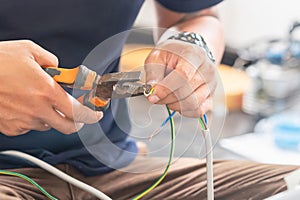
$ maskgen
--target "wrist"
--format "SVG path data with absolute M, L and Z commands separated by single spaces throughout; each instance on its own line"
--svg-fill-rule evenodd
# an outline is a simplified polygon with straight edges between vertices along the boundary
M 209 59 L 214 63 L 215 63 L 215 59 L 212 53 L 209 49 L 203 37 L 199 34 L 191 32 L 182 32 L 173 35 L 167 38 L 169 39 L 166 40 L 176 40 L 193 44 L 198 46 L 204 49 Z

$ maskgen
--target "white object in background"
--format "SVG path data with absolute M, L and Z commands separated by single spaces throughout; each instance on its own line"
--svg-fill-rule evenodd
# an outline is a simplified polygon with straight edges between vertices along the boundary
M 291 191 L 288 191 L 282 192 L 276 195 L 266 199 L 264 200 L 299 200 L 300 194 L 300 187 L 297 187 L 297 188 Z
M 287 185 L 288 190 L 292 190 L 296 188 L 296 187 L 300 187 L 300 169 L 297 170 L 287 175 L 284 179 Z
M 296 152 L 285 150 L 280 149 L 274 144 L 272 135 L 265 133 L 250 133 L 239 136 L 233 137 L 220 140 L 220 144 L 222 147 L 253 161 L 269 164 L 275 164 L 296 165 L 300 165 L 300 154 Z

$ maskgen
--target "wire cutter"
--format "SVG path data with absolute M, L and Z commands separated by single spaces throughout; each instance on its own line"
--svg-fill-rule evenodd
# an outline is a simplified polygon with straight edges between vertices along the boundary
M 84 95 L 80 96 L 77 100 L 90 108 L 95 110 L 102 111 L 108 108 L 111 99 L 123 98 L 144 95 L 148 95 L 151 89 L 151 85 L 143 84 L 141 81 L 142 75 L 142 71 L 122 72 L 112 73 L 108 73 L 101 76 L 94 71 L 89 69 L 85 65 L 81 65 L 71 69 L 63 68 L 47 67 L 43 67 L 45 72 L 49 74 L 57 82 L 61 85 L 72 88 L 87 91 Z

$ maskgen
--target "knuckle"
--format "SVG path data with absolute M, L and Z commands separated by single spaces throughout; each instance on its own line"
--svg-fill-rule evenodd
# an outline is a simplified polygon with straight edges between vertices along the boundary
M 183 65 L 184 66 L 176 68 L 177 73 L 184 79 L 188 81 L 192 80 L 193 77 L 195 72 L 195 69 L 187 63 L 183 64 Z
M 39 45 L 38 45 L 32 41 L 30 40 L 26 40 L 28 39 L 22 41 L 23 44 L 28 50 L 32 55 L 35 55 L 35 57 L 39 57 L 40 54 L 39 47 L 40 49 Z
M 208 76 L 212 78 L 212 79 L 216 77 L 216 68 L 213 66 L 209 64 L 208 71 L 207 70 L 207 75 L 205 76 Z
M 186 110 L 195 110 L 199 108 L 200 100 L 195 94 L 191 95 L 190 97 L 186 99 L 184 103 Z
M 52 53 L 53 57 L 52 55 L 53 59 L 53 63 L 57 66 L 59 64 L 59 60 L 58 57 L 53 54 Z
M 49 84 L 45 84 L 39 89 L 40 90 L 36 92 L 36 97 L 39 98 L 40 101 L 45 102 L 45 101 L 50 103 L 53 104 L 57 101 L 56 95 L 57 93 L 55 89 Z
M 197 52 L 198 56 L 202 57 L 201 58 L 205 57 L 206 58 L 207 57 L 208 58 L 206 54 L 207 54 L 205 50 L 203 50 L 205 49 L 196 45 L 195 45 L 194 49 L 195 47 L 195 52 Z
M 153 49 L 155 50 L 152 50 L 150 54 L 149 54 L 145 60 L 145 63 L 148 64 L 152 64 L 156 63 L 161 60 L 161 57 L 162 51 L 158 49 Z
M 6 135 L 11 136 L 16 136 L 21 134 L 22 132 L 23 131 L 19 128 L 15 127 L 9 127 L 11 128 L 7 128 L 4 132 Z
M 216 89 L 218 84 L 217 81 L 213 81 L 209 89 L 211 91 L 209 91 L 212 95 L 214 93 Z
M 23 121 L 19 121 L 14 127 L 15 131 L 19 133 L 24 132 L 24 131 L 29 129 L 32 128 L 32 122 L 31 118 L 27 117 L 26 118 L 30 119 L 27 121 L 23 119 L 21 120 Z
M 29 129 L 26 129 L 21 122 L 16 123 L 13 121 L 9 121 L 11 122 L 8 122 L 4 124 L 2 124 L 0 128 L 0 132 L 7 136 L 17 136 L 25 133 L 29 131 Z
M 35 44 L 33 41 L 26 39 L 22 40 L 19 42 L 21 43 L 25 46 L 31 48 L 33 48 Z

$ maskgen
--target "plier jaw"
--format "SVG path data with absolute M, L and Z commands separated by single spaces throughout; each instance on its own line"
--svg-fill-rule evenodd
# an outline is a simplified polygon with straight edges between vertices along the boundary
M 123 72 L 104 74 L 100 79 L 96 87 L 96 92 L 95 96 L 102 98 L 112 99 L 123 98 L 124 98 L 143 95 L 149 93 L 151 86 L 149 85 L 144 84 L 140 82 L 142 77 L 142 72 L 140 71 L 135 71 L 131 72 Z
M 87 91 L 89 92 L 78 98 L 79 101 L 92 109 L 103 111 L 109 106 L 110 99 L 124 98 L 149 94 L 151 89 L 151 85 L 143 84 L 141 81 L 142 75 L 142 71 L 125 72 L 109 73 L 102 76 L 82 65 L 78 66 L 78 67 L 71 69 L 48 67 L 44 69 L 49 75 L 53 77 L 56 81 L 62 85 L 69 87 Z

